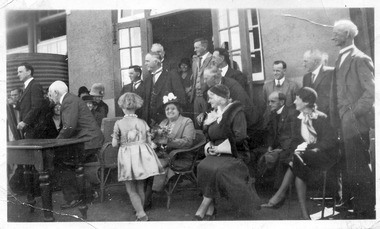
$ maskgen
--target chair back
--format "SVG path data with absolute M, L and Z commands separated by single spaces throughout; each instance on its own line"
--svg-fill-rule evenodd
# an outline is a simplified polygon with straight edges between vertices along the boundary
M 171 151 L 169 156 L 170 158 L 169 167 L 175 172 L 189 172 L 193 170 L 195 164 L 198 157 L 199 150 L 206 144 L 206 138 L 202 131 L 200 130 L 196 130 L 196 135 L 192 147 L 187 149 L 179 149 Z
M 123 118 L 124 117 L 114 117 L 110 118 L 103 118 L 101 126 L 101 130 L 104 136 L 104 142 L 111 142 L 112 140 L 112 135 L 115 122 Z
M 112 147 L 112 136 L 114 126 L 116 121 L 122 119 L 122 117 L 115 117 L 111 118 L 103 118 L 101 128 L 101 130 L 104 136 L 105 140 L 102 148 L 100 152 L 100 159 L 105 168 L 116 168 L 117 166 L 118 151 L 119 147 Z

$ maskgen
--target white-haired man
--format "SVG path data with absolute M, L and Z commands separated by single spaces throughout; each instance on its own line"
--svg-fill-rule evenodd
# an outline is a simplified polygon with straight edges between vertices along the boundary
M 329 115 L 329 107 L 330 95 L 331 83 L 333 76 L 334 72 L 334 68 L 326 66 L 324 66 L 322 59 L 322 52 L 317 49 L 308 50 L 304 53 L 303 60 L 303 65 L 307 72 L 303 78 L 303 87 L 310 87 L 314 89 L 318 94 L 317 103 L 317 109 Z
M 343 198 L 347 197 L 345 191 L 350 189 L 350 194 L 354 201 L 352 201 L 354 213 L 351 217 L 357 219 L 366 219 L 375 217 L 374 207 L 376 198 L 375 199 L 374 166 L 370 169 L 369 165 L 370 161 L 369 146 L 369 129 L 373 128 L 374 116 L 373 108 L 374 104 L 374 69 L 372 59 L 366 55 L 355 47 L 354 43 L 354 39 L 358 32 L 357 26 L 349 20 L 339 20 L 334 25 L 332 39 L 336 45 L 340 48 L 339 56 L 336 62 L 335 71 L 334 84 L 332 88 L 332 112 L 333 124 L 336 124 L 334 117 L 340 118 L 340 125 L 344 147 L 343 163 L 346 163 L 347 178 L 349 187 L 343 187 Z
M 96 161 L 96 154 L 98 150 L 102 145 L 104 138 L 99 126 L 97 125 L 94 117 L 84 101 L 79 97 L 68 92 L 68 88 L 64 82 L 60 81 L 56 81 L 50 85 L 48 93 L 49 98 L 57 104 L 61 104 L 61 116 L 62 128 L 57 137 L 59 139 L 75 138 L 78 139 L 89 139 L 84 143 L 85 152 L 85 156 L 83 163 L 93 162 Z M 71 208 L 77 206 L 81 201 L 79 198 L 79 191 L 75 182 L 73 184 L 73 178 L 75 181 L 75 174 L 73 171 L 63 179 L 63 190 L 64 198 L 67 203 L 60 206 L 62 209 Z
M 171 71 L 172 69 L 166 55 L 165 54 L 164 48 L 161 44 L 157 43 L 154 43 L 151 48 L 151 52 L 154 52 L 159 54 L 161 58 L 161 65 L 163 69 L 163 71 Z

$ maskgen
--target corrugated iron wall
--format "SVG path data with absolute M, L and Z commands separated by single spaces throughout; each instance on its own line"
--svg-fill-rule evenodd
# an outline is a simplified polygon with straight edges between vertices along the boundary
M 39 82 L 44 89 L 44 90 L 48 88 L 50 84 L 57 80 L 60 80 L 64 82 L 68 85 L 68 71 L 67 56 L 63 55 L 52 54 L 36 53 L 17 53 L 7 55 L 7 95 L 10 96 L 10 91 L 16 88 L 23 88 L 23 82 L 20 81 L 17 75 L 17 69 L 20 64 L 24 62 L 27 62 L 33 66 L 34 70 L 34 76 L 35 80 Z

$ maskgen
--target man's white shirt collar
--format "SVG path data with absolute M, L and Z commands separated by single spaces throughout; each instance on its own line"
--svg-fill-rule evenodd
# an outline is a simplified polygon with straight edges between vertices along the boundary
M 322 64 L 321 64 L 311 73 L 315 75 L 315 77 L 318 75 L 322 66 Z
M 221 75 L 224 77 L 225 76 L 227 71 L 228 71 L 228 67 L 230 66 L 226 65 L 225 67 L 221 68 L 220 67 L 221 73 Z
M 31 77 L 29 79 L 24 82 L 24 86 L 25 88 L 23 89 L 26 89 L 28 85 L 28 84 L 35 78 Z
M 67 93 L 66 91 L 61 97 L 60 100 L 60 104 L 62 104 L 64 97 Z
M 277 79 L 275 80 L 276 86 L 278 83 L 279 82 L 281 86 L 282 86 L 285 80 L 285 75 L 282 79 L 278 80 Z
M 285 105 L 284 104 L 281 108 L 276 111 L 277 114 L 281 114 Z

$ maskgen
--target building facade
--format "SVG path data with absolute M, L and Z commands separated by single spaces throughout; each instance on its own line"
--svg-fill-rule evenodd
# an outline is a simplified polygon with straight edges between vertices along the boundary
M 193 58 L 193 40 L 201 36 L 209 40 L 211 52 L 216 47 L 226 47 L 230 52 L 231 59 L 243 73 L 247 75 L 250 83 L 250 96 L 255 103 L 263 106 L 262 87 L 265 81 L 272 80 L 272 63 L 276 60 L 284 60 L 288 64 L 287 77 L 300 84 L 305 71 L 302 64 L 304 51 L 311 48 L 318 48 L 328 55 L 327 65 L 334 66 L 338 51 L 331 40 L 333 22 L 340 19 L 352 19 L 359 29 L 359 35 L 355 41 L 358 47 L 373 58 L 374 28 L 374 8 L 361 9 L 337 8 L 285 9 L 252 9 L 192 9 L 170 10 L 96 10 L 44 11 L 7 11 L 7 53 L 52 53 L 66 56 L 68 69 L 68 80 L 70 91 L 75 94 L 80 86 L 90 87 L 94 82 L 103 83 L 106 87 L 104 100 L 110 107 L 109 116 L 119 115 L 115 108 L 122 86 L 129 83 L 127 68 L 131 65 L 144 65 L 144 57 L 153 43 L 160 43 L 164 46 L 167 58 L 173 69 L 177 68 L 179 61 L 184 57 Z

